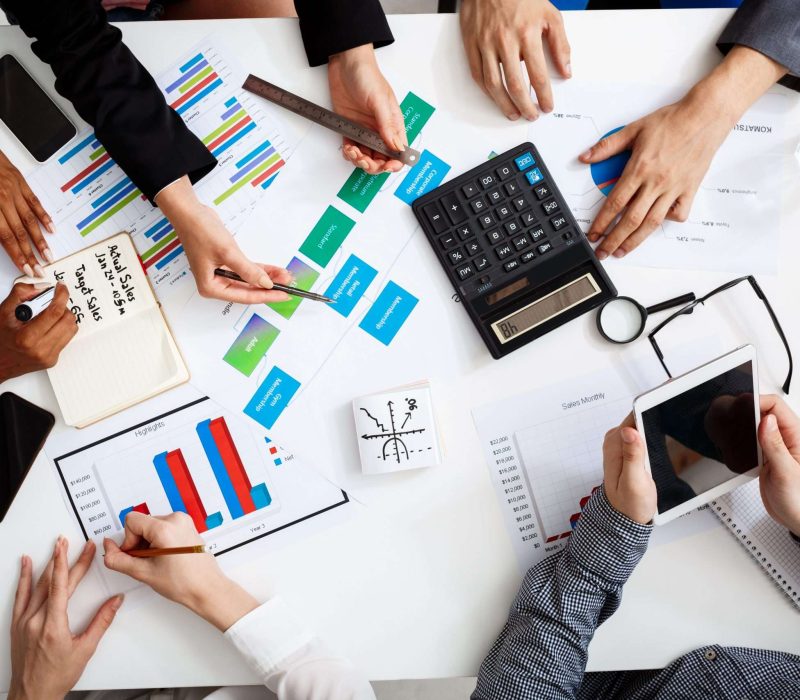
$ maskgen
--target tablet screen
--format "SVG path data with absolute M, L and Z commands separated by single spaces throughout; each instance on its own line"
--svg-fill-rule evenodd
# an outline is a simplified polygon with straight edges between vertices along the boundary
M 662 513 L 758 466 L 757 433 L 754 407 L 753 362 L 747 361 L 643 412 L 642 421 L 652 474 L 658 493 L 658 512 Z

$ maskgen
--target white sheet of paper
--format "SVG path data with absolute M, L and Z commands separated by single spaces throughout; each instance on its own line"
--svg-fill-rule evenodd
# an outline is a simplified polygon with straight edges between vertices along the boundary
M 766 94 L 747 111 L 716 154 L 694 200 L 688 221 L 681 223 L 666 221 L 641 246 L 618 262 L 614 259 L 611 263 L 667 268 L 716 270 L 747 273 L 775 273 L 777 269 L 781 195 L 797 173 L 797 165 L 789 157 L 793 150 L 783 116 L 791 106 L 791 97 L 778 92 Z M 539 148 L 557 184 L 582 228 L 587 231 L 606 198 L 600 187 L 612 183 L 619 175 L 618 168 L 595 165 L 590 167 L 578 161 L 578 155 L 610 132 L 680 98 L 684 91 L 668 86 L 627 86 L 571 80 L 554 85 L 556 110 L 529 125 L 528 136 Z

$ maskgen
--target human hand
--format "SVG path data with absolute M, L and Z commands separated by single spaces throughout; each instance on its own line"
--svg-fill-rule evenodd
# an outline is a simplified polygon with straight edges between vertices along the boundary
M 650 522 L 657 508 L 657 494 L 655 484 L 650 473 L 644 467 L 644 445 L 639 432 L 635 429 L 633 417 L 629 415 L 619 427 L 611 429 L 606 433 L 603 446 L 604 472 L 604 489 L 609 502 L 616 510 L 635 522 L 646 524 Z
M 377 63 L 374 49 L 370 43 L 329 57 L 328 76 L 333 109 L 336 113 L 376 131 L 390 148 L 402 153 L 408 146 L 408 142 L 402 114 L 392 88 L 383 76 Z M 402 162 L 387 157 L 349 139 L 344 139 L 343 154 L 345 158 L 370 174 L 399 171 L 404 166 Z
M 53 300 L 46 309 L 30 321 L 22 323 L 15 316 L 15 309 L 21 303 L 39 294 L 42 290 L 32 285 L 19 283 L 14 286 L 9 295 L 0 305 L 0 382 L 20 375 L 54 366 L 61 352 L 78 331 L 78 326 L 74 315 L 67 306 L 69 295 L 66 287 L 62 284 L 57 285 Z
M 224 632 L 239 619 L 259 605 L 256 600 L 223 574 L 213 555 L 207 553 L 172 555 L 144 558 L 134 558 L 127 551 L 145 546 L 160 548 L 203 544 L 189 516 L 180 512 L 161 517 L 148 516 L 134 511 L 128 514 L 125 521 L 125 538 L 120 548 L 111 538 L 104 541 L 106 567 L 129 576 L 148 585 L 164 597 L 185 606 Z
M 25 275 L 43 277 L 42 269 L 31 246 L 30 241 L 34 243 L 43 259 L 49 263 L 53 261 L 53 256 L 42 234 L 41 227 L 50 233 L 55 233 L 52 220 L 30 188 L 21 174 L 0 150 L 0 243 L 12 261 Z
M 774 395 L 764 395 L 760 400 L 761 420 L 758 431 L 759 442 L 762 448 L 763 464 L 760 474 L 760 489 L 764 506 L 771 517 L 796 535 L 800 536 L 800 420 L 782 399 Z
M 107 600 L 99 609 L 85 631 L 77 635 L 72 635 L 67 615 L 68 601 L 92 564 L 96 546 L 90 541 L 86 544 L 79 558 L 71 568 L 68 564 L 68 542 L 60 537 L 55 547 L 54 555 L 34 587 L 32 581 L 32 563 L 29 557 L 22 556 L 20 576 L 12 613 L 11 638 L 11 655 L 12 675 L 8 700 L 60 700 L 76 684 L 123 601 L 123 596 L 119 595 Z
M 494 101 L 509 119 L 516 120 L 521 115 L 530 120 L 537 119 L 540 111 L 551 112 L 554 105 L 548 70 L 545 58 L 544 40 L 546 40 L 556 69 L 563 78 L 571 78 L 570 49 L 560 12 L 547 0 L 463 0 L 460 16 L 462 37 L 473 79 Z M 534 105 L 519 62 L 524 61 L 530 83 L 537 96 L 538 108 Z
M 184 177 L 158 192 L 156 202 L 173 226 L 184 248 L 200 294 L 205 297 L 221 299 L 246 304 L 254 304 L 285 301 L 289 298 L 286 293 L 272 290 L 273 282 L 286 285 L 292 282 L 292 275 L 283 268 L 251 262 L 242 252 L 215 211 L 199 202 L 188 178 Z M 226 266 L 246 281 L 240 282 L 215 275 L 214 269 Z

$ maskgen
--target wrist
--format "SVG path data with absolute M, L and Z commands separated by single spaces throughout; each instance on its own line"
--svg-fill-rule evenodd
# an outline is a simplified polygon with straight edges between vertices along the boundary
M 329 65 L 334 66 L 338 64 L 345 66 L 357 65 L 365 62 L 375 62 L 375 51 L 372 43 L 368 43 L 334 54 L 329 57 Z
M 156 204 L 177 230 L 183 220 L 185 221 L 196 215 L 202 204 L 197 197 L 189 178 L 186 175 L 171 183 L 158 192 L 154 198 Z
M 217 581 L 211 583 L 205 582 L 202 591 L 191 597 L 183 604 L 188 608 L 221 631 L 224 632 L 240 619 L 260 605 L 258 601 L 240 586 L 223 575 Z

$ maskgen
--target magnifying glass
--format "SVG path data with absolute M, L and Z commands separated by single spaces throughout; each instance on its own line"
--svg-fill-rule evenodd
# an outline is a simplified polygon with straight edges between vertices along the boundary
M 690 293 L 650 306 L 646 308 L 634 299 L 626 296 L 619 296 L 608 301 L 600 307 L 596 316 L 596 324 L 599 332 L 607 340 L 613 343 L 622 344 L 631 342 L 639 337 L 643 331 L 649 314 L 665 310 L 690 303 L 696 299 L 694 293 Z

